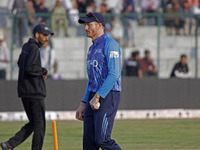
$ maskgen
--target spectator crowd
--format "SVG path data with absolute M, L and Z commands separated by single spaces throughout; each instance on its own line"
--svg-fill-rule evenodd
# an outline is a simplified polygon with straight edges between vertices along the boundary
M 161 23 L 166 26 L 167 32 L 170 35 L 174 34 L 179 35 L 181 34 L 186 35 L 194 35 L 195 31 L 195 19 L 193 15 L 200 14 L 200 5 L 199 0 L 132 0 L 115 0 L 116 6 L 110 6 L 110 0 L 54 0 L 52 6 L 47 4 L 50 1 L 46 0 L 7 0 L 8 2 L 7 7 L 0 3 L 0 12 L 3 13 L 9 12 L 14 14 L 23 13 L 30 15 L 17 15 L 15 19 L 15 38 L 16 46 L 20 47 L 22 44 L 22 39 L 24 35 L 27 35 L 31 26 L 31 29 L 37 24 L 42 22 L 51 25 L 53 31 L 59 36 L 59 29 L 63 28 L 65 36 L 68 36 L 68 26 L 78 26 L 77 21 L 80 16 L 79 14 L 84 14 L 90 11 L 95 12 L 100 12 L 105 16 L 106 20 L 106 29 L 109 34 L 113 36 L 112 33 L 112 28 L 114 27 L 116 19 L 115 18 L 116 14 L 121 14 L 125 15 L 121 18 L 124 28 L 124 32 L 125 36 L 124 42 L 124 46 L 128 46 L 130 41 L 131 46 L 135 46 L 135 32 L 134 30 L 135 24 L 142 25 L 157 25 L 158 23 L 157 16 L 154 15 L 154 13 L 169 13 L 163 17 Z M 0 16 L 0 25 L 4 28 L 6 25 L 6 21 L 4 16 Z M 170 13 L 181 13 L 183 15 L 173 15 Z M 77 35 L 81 35 L 79 32 Z M 181 29 L 183 30 L 181 33 Z
M 140 58 L 140 54 L 139 50 L 135 50 L 132 52 L 130 57 L 126 60 L 125 59 L 124 65 L 123 67 L 125 76 L 129 76 L 138 78 L 151 77 L 157 77 L 157 73 L 158 73 L 155 65 L 152 59 L 150 54 L 151 54 L 149 49 L 145 49 L 144 54 L 144 58 Z M 192 76 L 192 72 L 191 72 L 187 63 L 187 55 L 185 54 L 181 54 L 180 59 L 181 60 L 176 63 L 175 63 L 170 75 L 170 78 L 183 78 L 181 79 L 191 78 Z
M 78 18 L 89 11 L 102 13 L 105 17 L 106 22 L 105 29 L 105 33 L 110 36 L 111 36 L 124 47 L 134 47 L 138 44 L 135 41 L 135 25 L 144 26 L 144 25 L 153 26 L 158 24 L 156 13 L 166 13 L 161 21 L 161 25 L 165 25 L 168 36 L 175 35 L 194 36 L 195 32 L 196 23 L 194 15 L 200 14 L 200 0 L 117 0 L 115 7 L 110 7 L 110 0 L 54 0 L 54 4 L 48 6 L 49 0 L 8 0 L 7 6 L 0 4 L 0 13 L 9 13 L 16 14 L 14 21 L 14 44 L 17 48 L 21 48 L 23 41 L 23 37 L 29 35 L 35 25 L 39 23 L 44 23 L 51 27 L 56 36 L 62 36 L 69 37 L 69 26 L 77 26 L 77 36 L 84 35 L 84 29 L 77 24 Z M 125 64 L 136 64 L 130 62 L 135 61 L 137 65 L 139 72 L 137 73 L 139 77 L 148 76 L 156 76 L 157 72 L 153 63 L 149 61 L 149 53 L 148 49 L 145 53 L 145 58 L 140 60 L 138 59 L 139 51 L 133 53 L 131 57 Z M 120 39 L 113 34 L 113 29 L 119 19 L 124 28 L 124 38 Z M 0 15 L 0 28 L 6 27 L 6 21 L 5 16 Z M 1 39 L 1 41 L 5 41 L 5 39 Z M 25 15 L 19 15 L 21 14 L 27 14 Z M 151 64 L 151 67 L 147 66 Z
M 144 58 L 140 58 L 140 54 L 139 50 L 133 51 L 131 54 L 130 58 L 125 61 L 124 65 L 125 75 L 128 76 L 132 76 L 140 78 L 147 77 L 157 77 L 157 70 L 152 59 L 150 55 L 150 51 L 149 49 L 145 49 L 144 54 Z

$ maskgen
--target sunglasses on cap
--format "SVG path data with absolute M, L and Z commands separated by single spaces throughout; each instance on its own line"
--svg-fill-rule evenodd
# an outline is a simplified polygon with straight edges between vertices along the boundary
M 98 18 L 97 18 L 93 12 L 89 12 L 85 15 L 88 17 L 94 17 L 98 23 L 101 23 Z

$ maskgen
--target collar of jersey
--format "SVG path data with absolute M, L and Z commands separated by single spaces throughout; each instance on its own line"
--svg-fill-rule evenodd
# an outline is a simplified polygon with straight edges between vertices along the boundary
M 106 35 L 105 33 L 99 37 L 95 40 L 95 43 L 101 42 L 104 38 Z

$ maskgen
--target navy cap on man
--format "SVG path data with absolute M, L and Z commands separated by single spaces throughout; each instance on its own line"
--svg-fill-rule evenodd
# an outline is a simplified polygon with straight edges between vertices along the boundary
M 37 33 L 41 33 L 45 35 L 54 35 L 54 33 L 50 31 L 50 29 L 45 25 L 43 24 L 39 24 L 35 26 L 33 30 L 33 34 Z
M 88 15 L 87 13 L 85 18 L 81 18 L 77 21 L 81 24 L 92 22 L 96 22 L 101 23 L 105 28 L 105 20 L 103 16 L 99 13 L 94 12 L 93 14 L 93 12 L 89 12 Z

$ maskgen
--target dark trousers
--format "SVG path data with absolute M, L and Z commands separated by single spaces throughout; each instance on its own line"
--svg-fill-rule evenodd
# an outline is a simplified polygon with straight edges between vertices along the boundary
M 0 79 L 6 79 L 6 71 L 7 70 L 4 69 L 0 70 Z
M 21 130 L 16 133 L 15 136 L 14 136 L 8 140 L 8 144 L 12 146 L 11 148 L 14 148 L 20 144 L 30 136 L 33 131 L 32 146 L 32 150 L 41 150 L 43 145 L 44 138 L 45 132 L 46 123 L 45 118 L 45 108 L 44 99 L 38 99 L 22 98 L 23 105 L 26 113 L 29 120 L 29 122 L 22 127 Z
M 120 92 L 118 92 L 110 91 L 108 95 L 107 95 L 105 99 L 100 98 L 100 106 L 99 110 L 92 110 L 90 106 L 89 102 L 93 97 L 95 93 L 90 93 L 89 99 L 86 105 L 84 113 L 84 124 L 83 143 L 83 150 L 99 150 L 100 147 L 103 150 L 121 150 L 121 149 L 117 143 L 112 139 L 111 138 L 111 134 L 114 122 L 114 119 L 119 105 L 120 99 Z

